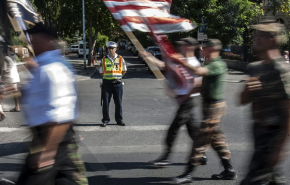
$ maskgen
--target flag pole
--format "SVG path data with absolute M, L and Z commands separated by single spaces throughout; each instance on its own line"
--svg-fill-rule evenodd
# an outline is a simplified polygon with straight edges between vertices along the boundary
M 151 61 L 148 57 L 144 57 L 145 62 L 149 65 L 148 66 L 151 70 L 155 76 L 158 80 L 164 80 L 165 78 L 164 76 L 156 65 L 156 64 Z M 140 52 L 144 52 L 145 50 L 144 48 L 135 36 L 131 31 L 125 31 L 126 34 L 131 41 L 137 49 Z

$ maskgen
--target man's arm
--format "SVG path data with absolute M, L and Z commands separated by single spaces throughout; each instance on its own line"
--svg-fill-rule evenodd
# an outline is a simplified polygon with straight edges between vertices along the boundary
M 251 77 L 246 80 L 246 85 L 244 89 L 241 94 L 240 99 L 240 103 L 241 105 L 245 105 L 251 102 L 251 92 L 258 90 L 260 90 L 262 88 L 262 84 L 260 80 L 260 77 Z
M 204 76 L 208 74 L 209 72 L 209 70 L 207 68 L 203 67 L 195 67 L 191 65 L 186 62 L 185 62 L 180 59 L 184 57 L 183 56 L 179 54 L 174 54 L 170 56 L 172 57 L 171 58 L 174 60 L 175 60 L 179 62 L 178 64 L 180 64 L 189 69 L 194 73 L 199 76 Z

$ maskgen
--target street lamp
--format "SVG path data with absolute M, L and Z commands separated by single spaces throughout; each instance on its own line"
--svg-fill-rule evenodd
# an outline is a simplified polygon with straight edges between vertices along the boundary
M 84 0 L 82 0 L 82 6 L 83 22 L 83 53 L 84 65 L 84 69 L 86 69 L 86 42 L 85 27 L 85 7 Z

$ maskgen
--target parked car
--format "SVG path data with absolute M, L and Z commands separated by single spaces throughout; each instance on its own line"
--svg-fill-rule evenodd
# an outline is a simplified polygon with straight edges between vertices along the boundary
M 153 55 L 155 54 L 153 53 L 161 53 L 160 48 L 159 47 L 155 47 L 153 48 L 149 48 L 148 51 L 149 52 Z
M 160 53 L 160 48 L 157 46 L 150 46 L 146 48 L 145 51 L 150 52 L 154 57 L 154 53 Z M 147 67 L 147 64 L 142 56 L 138 55 L 138 57 Z
M 79 58 L 82 58 L 84 54 L 84 51 L 83 47 L 84 49 L 83 41 L 79 41 L 78 47 L 78 51 L 77 51 Z M 88 57 L 89 51 L 87 44 L 86 42 L 86 57 Z
M 77 53 L 78 51 L 79 45 L 73 45 L 69 46 L 71 47 L 71 53 Z
M 153 54 L 154 57 L 163 62 L 164 62 L 162 56 L 161 52 L 157 52 Z M 160 68 L 158 65 L 158 67 L 160 71 L 164 71 L 164 68 Z M 149 70 L 151 74 L 152 73 L 151 69 L 148 67 L 148 72 Z

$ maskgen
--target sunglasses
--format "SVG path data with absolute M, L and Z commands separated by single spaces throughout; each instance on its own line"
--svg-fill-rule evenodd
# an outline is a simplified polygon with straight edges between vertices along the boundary
M 116 49 L 113 47 L 108 47 L 108 49 Z

